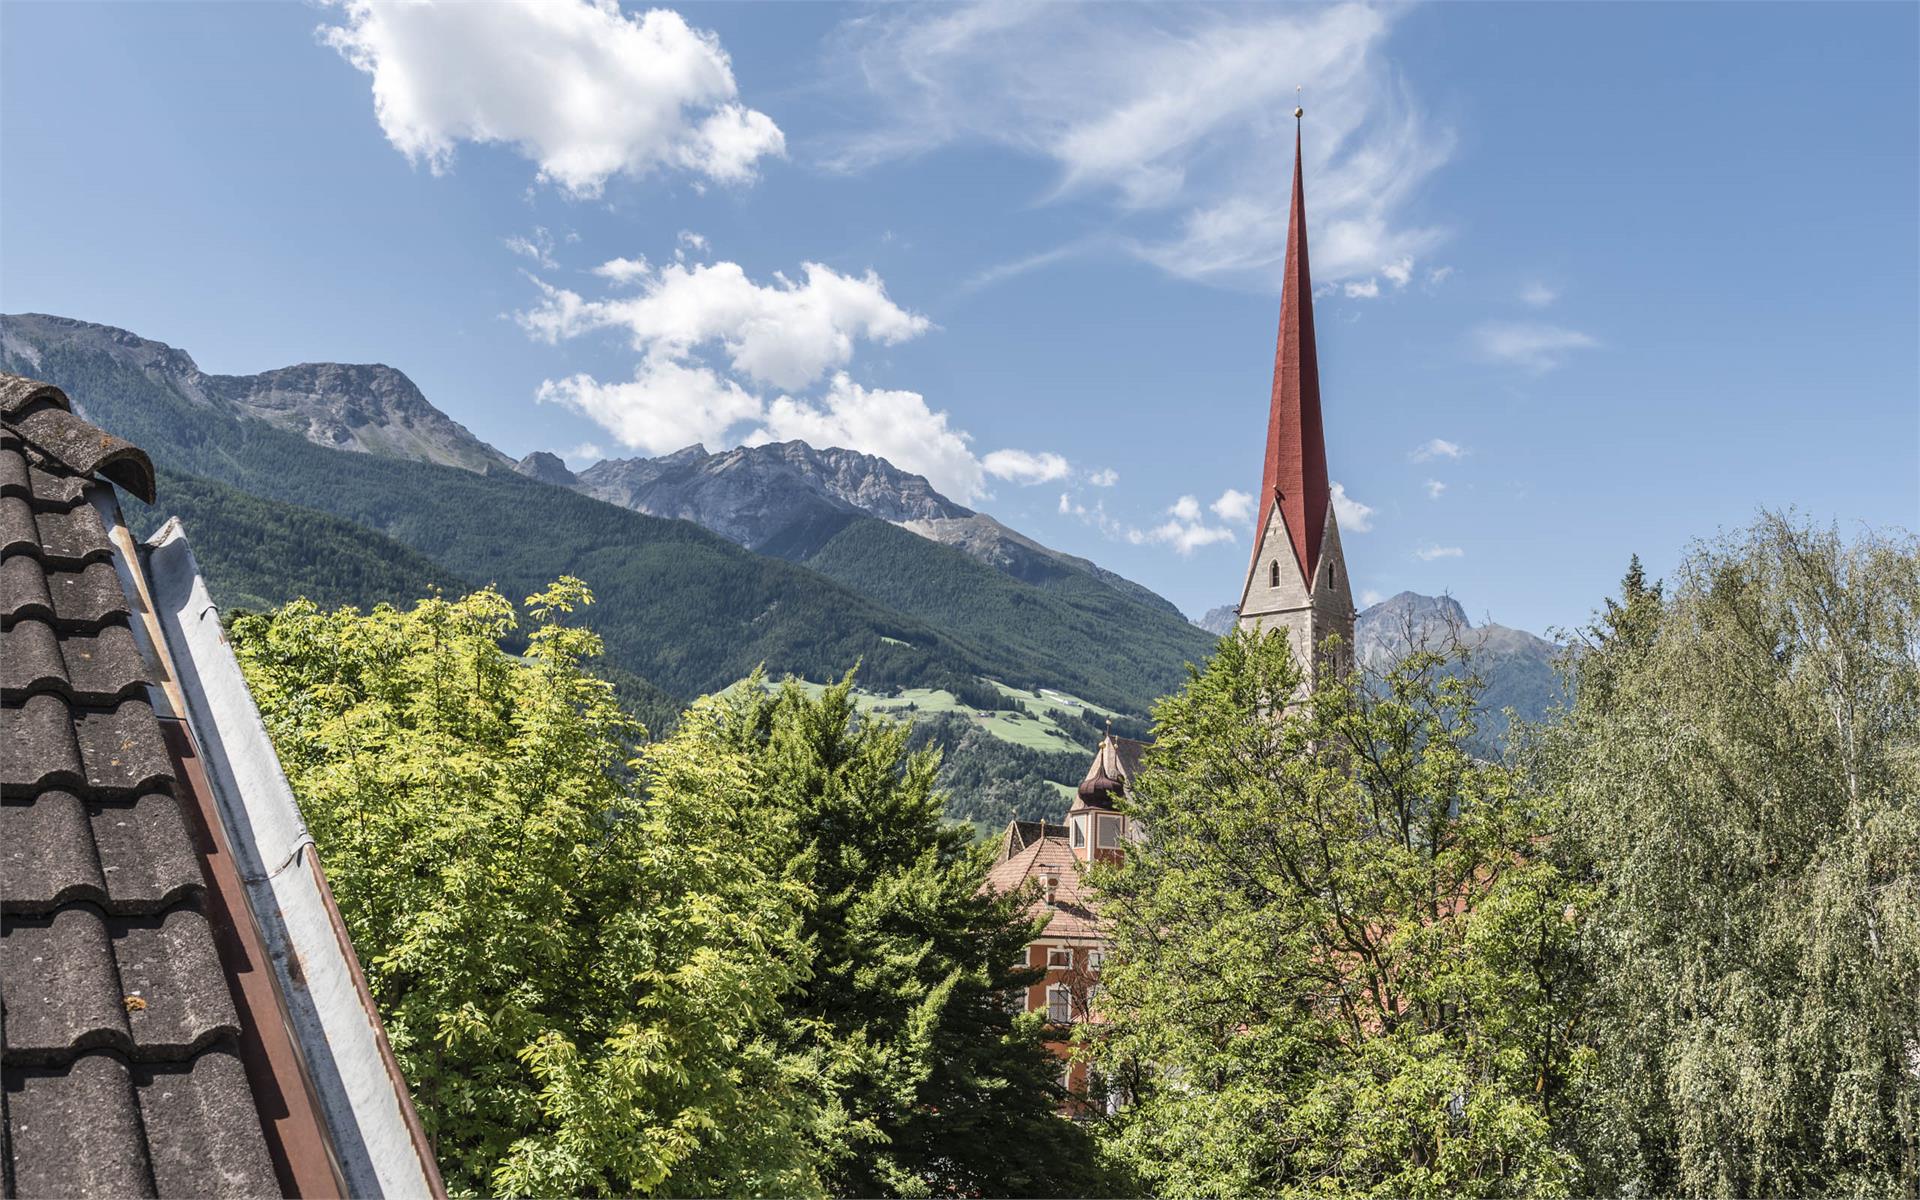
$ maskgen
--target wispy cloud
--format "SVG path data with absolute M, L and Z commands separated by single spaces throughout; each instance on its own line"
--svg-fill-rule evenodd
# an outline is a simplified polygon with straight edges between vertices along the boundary
M 1532 308 L 1545 308 L 1551 306 L 1558 298 L 1558 291 L 1544 283 L 1536 281 L 1524 286 L 1518 294 L 1520 302 Z
M 1444 546 L 1431 544 L 1416 550 L 1416 557 L 1423 561 L 1431 561 L 1448 558 L 1459 558 L 1464 556 L 1464 550 L 1458 546 Z
M 1228 489 L 1209 506 L 1214 514 L 1224 521 L 1244 523 L 1253 518 L 1253 498 L 1250 494 L 1233 489 Z
M 1447 483 L 1434 479 L 1427 479 L 1424 485 L 1430 500 L 1438 500 L 1447 491 Z
M 1536 374 L 1548 372 L 1561 365 L 1569 353 L 1598 346 L 1598 340 L 1583 332 L 1544 323 L 1488 322 L 1473 331 L 1473 341 L 1481 356 L 1493 362 L 1521 367 Z
M 529 235 L 513 235 L 501 240 L 503 245 L 512 253 L 529 259 L 544 269 L 555 269 L 558 265 L 551 255 L 556 245 L 547 228 L 536 226 Z
M 1427 119 L 1385 50 L 1397 10 L 1352 4 L 1329 8 L 1092 8 L 1064 5 L 905 6 L 863 15 L 844 24 L 837 42 L 845 80 L 874 93 L 877 121 L 851 130 L 822 148 L 828 163 L 849 171 L 960 142 L 1007 145 L 1057 168 L 1045 200 L 1099 197 L 1113 218 L 1114 245 L 1184 278 L 1277 286 L 1286 229 L 1295 83 L 1304 83 L 1315 270 L 1331 282 L 1394 269 L 1412 278 L 1413 260 L 1440 241 L 1442 232 L 1408 217 L 1411 195 L 1452 154 L 1453 136 Z
M 1377 298 L 1380 293 L 1379 281 L 1371 276 L 1363 280 L 1346 282 L 1343 288 L 1345 297 L 1352 299 L 1368 299 Z
M 1087 482 L 1093 486 L 1106 488 L 1115 486 L 1118 482 L 1120 477 L 1118 471 L 1112 468 L 1102 468 L 1088 475 Z
M 1418 463 L 1437 459 L 1458 460 L 1469 452 L 1465 448 L 1454 442 L 1440 438 L 1434 438 L 1410 451 L 1408 456 L 1410 461 Z

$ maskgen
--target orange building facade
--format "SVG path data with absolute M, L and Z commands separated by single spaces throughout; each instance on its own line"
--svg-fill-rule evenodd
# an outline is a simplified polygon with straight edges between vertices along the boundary
M 1107 734 L 1062 823 L 1011 821 L 1004 834 L 998 861 L 986 883 L 995 891 L 1010 892 L 1033 888 L 1035 917 L 1045 915 L 1047 925 L 1027 949 L 1027 965 L 1044 974 L 1009 1002 L 1022 1012 L 1045 1012 L 1051 1048 L 1062 1058 L 1062 1085 L 1069 1094 L 1068 1112 L 1084 1115 L 1118 1103 L 1089 1074 L 1086 1064 L 1071 1061 L 1074 1026 L 1099 1020 L 1100 974 L 1110 943 L 1102 931 L 1084 875 L 1093 862 L 1119 860 L 1124 842 L 1135 833 L 1132 820 L 1119 810 L 1118 802 L 1139 767 L 1146 743 Z

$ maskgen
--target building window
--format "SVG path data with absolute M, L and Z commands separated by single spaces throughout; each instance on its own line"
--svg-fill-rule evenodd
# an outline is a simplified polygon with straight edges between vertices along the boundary
M 1091 949 L 1088 956 L 1088 965 L 1089 969 L 1096 972 L 1102 969 L 1106 960 L 1108 952 L 1102 949 Z
M 1069 1023 L 1072 1019 L 1071 991 L 1066 985 L 1055 984 L 1047 988 L 1047 1012 L 1049 1022 L 1062 1024 Z
M 1071 844 L 1074 849 L 1083 849 L 1087 844 L 1086 824 L 1087 818 L 1083 815 L 1072 818 L 1071 824 L 1072 836 Z
M 1270 586 L 1276 588 L 1280 585 L 1280 571 L 1277 559 L 1270 562 Z
M 1071 969 L 1073 965 L 1073 950 L 1069 947 L 1047 947 L 1047 965 L 1049 969 Z
M 1096 824 L 1097 847 L 1101 849 L 1116 849 L 1120 847 L 1122 819 L 1115 817 L 1099 817 Z

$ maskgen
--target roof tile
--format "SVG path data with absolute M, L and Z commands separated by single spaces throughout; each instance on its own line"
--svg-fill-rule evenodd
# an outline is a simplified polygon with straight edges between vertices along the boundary
M 0 637 L 0 693 L 12 698 L 33 691 L 57 692 L 82 704 L 110 705 L 122 698 L 141 695 L 151 674 L 127 624 L 108 624 L 92 634 L 71 633 L 62 638 L 45 619 L 27 618 L 15 621 Z
M 206 884 L 178 800 L 163 792 L 150 792 L 129 800 L 94 802 L 89 808 L 91 831 L 108 896 L 107 910 L 120 913 L 156 912 Z
M 0 893 L 0 905 L 8 912 L 45 913 L 70 900 L 107 901 L 107 883 L 95 850 L 85 804 L 71 792 L 51 789 L 29 800 L 12 800 L 0 805 L 0 877 L 5 879 L 4 893 Z
M 62 697 L 45 693 L 29 696 L 17 704 L 9 702 L 0 708 L 0 790 L 8 794 L 35 792 L 50 787 L 83 788 L 86 780 L 70 707 Z
M 252 1197 L 282 1194 L 263 1138 L 254 1100 L 241 1061 L 223 1046 L 198 1055 L 190 1063 L 145 1067 L 137 1071 L 136 1086 L 155 1183 L 161 1196 Z
M 160 917 L 119 919 L 113 922 L 113 952 L 127 1008 L 126 1021 L 141 1059 L 184 1057 L 224 1035 L 238 1033 L 238 1019 L 206 918 L 196 908 L 181 906 Z
M 172 782 L 171 762 L 151 706 L 143 699 L 127 699 L 110 709 L 75 709 L 72 717 L 89 788 L 96 795 L 126 795 L 147 791 Z
M 61 631 L 94 628 L 116 617 L 125 618 L 130 613 L 111 563 L 93 562 L 78 570 L 48 572 L 38 559 L 26 554 L 13 554 L 0 561 L 0 624 L 31 616 L 50 621 Z
M 78 506 L 68 511 L 40 511 L 34 515 L 37 528 L 39 556 L 43 562 L 53 566 L 80 567 L 91 561 L 104 561 L 111 557 L 111 545 L 98 511 L 91 504 Z M 5 503 L 18 504 L 18 499 L 9 499 Z
M 68 411 L 57 389 L 50 389 L 62 403 L 24 404 L 6 415 L 17 432 L 78 476 L 101 474 L 150 504 L 154 498 L 154 470 L 146 454 L 130 443 L 104 431 Z
M 0 1001 L 4 1001 L 7 1058 L 14 1062 L 54 1063 L 80 1050 L 98 1047 L 132 1050 L 120 986 L 104 915 L 87 905 L 64 908 L 49 918 L 5 917 L 5 936 L 0 938 Z
M 28 1069 L 10 1060 L 4 1073 L 5 1106 L 10 1135 L 7 1139 L 14 1195 L 26 1197 L 66 1196 L 154 1197 L 139 1110 L 128 1065 L 115 1055 L 97 1052 L 59 1069 Z

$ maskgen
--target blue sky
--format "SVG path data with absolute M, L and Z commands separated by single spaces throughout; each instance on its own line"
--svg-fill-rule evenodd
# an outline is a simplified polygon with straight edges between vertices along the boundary
M 0 5 L 0 307 L 102 320 L 188 349 L 207 371 L 251 372 L 302 360 L 384 361 L 408 372 L 432 401 L 508 452 L 663 453 L 685 442 L 799 436 L 882 452 L 1017 528 L 1143 581 L 1195 614 L 1236 596 L 1249 545 L 1242 494 L 1255 490 L 1272 359 L 1295 84 L 1302 85 L 1324 404 L 1352 579 L 1366 593 L 1451 590 L 1473 615 L 1538 630 L 1581 620 L 1636 553 L 1666 571 L 1690 541 L 1776 505 L 1848 527 L 1920 524 L 1920 7 L 1909 5 L 1441 5 L 1383 8 L 685 6 L 657 12 L 556 1 L 452 10 L 294 4 Z

